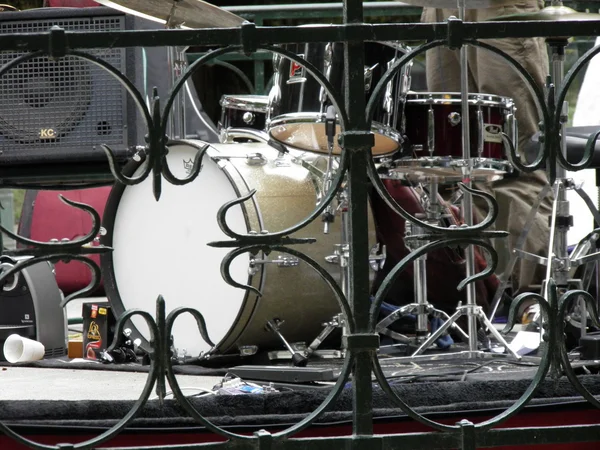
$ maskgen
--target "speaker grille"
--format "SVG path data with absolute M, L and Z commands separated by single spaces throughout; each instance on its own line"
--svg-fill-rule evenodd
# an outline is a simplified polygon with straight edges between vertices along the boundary
M 45 57 L 32 59 L 13 68 L 0 78 L 0 150 L 3 154 L 10 153 L 27 162 L 27 153 L 40 160 L 40 150 L 44 150 L 42 159 L 51 159 L 53 150 L 68 154 L 91 157 L 81 154 L 93 150 L 92 155 L 99 157 L 104 156 L 98 144 L 104 143 L 119 148 L 125 146 L 127 129 L 125 119 L 126 97 L 124 88 L 114 77 L 101 68 L 83 59 L 68 56 L 55 61 Z M 0 33 L 45 32 L 55 24 L 68 31 L 105 31 L 125 29 L 125 19 L 123 15 L 102 17 L 77 17 L 6 21 L 0 22 Z M 92 49 L 87 52 L 101 58 L 122 72 L 126 73 L 125 49 Z M 11 52 L 0 52 L 0 67 L 6 64 L 23 53 Z

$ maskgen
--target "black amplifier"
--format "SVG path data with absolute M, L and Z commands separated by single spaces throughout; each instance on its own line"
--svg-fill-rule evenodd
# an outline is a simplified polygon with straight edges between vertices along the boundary
M 65 313 L 60 305 L 62 298 L 51 264 L 44 261 L 24 269 L 13 278 L 7 280 L 0 289 L 0 361 L 5 361 L 3 350 L 4 341 L 9 335 L 14 334 L 41 342 L 45 348 L 44 358 L 60 357 L 66 355 L 67 330 Z M 10 266 L 10 260 L 3 258 L 2 265 L 6 268 Z

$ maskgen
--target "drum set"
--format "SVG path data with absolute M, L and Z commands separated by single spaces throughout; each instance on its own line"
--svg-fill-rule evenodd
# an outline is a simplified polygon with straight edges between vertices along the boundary
M 221 100 L 222 113 L 218 125 L 220 143 L 183 140 L 170 142 L 167 161 L 174 175 L 182 179 L 191 172 L 195 155 L 208 145 L 199 177 L 185 186 L 165 184 L 160 202 L 151 196 L 150 179 L 132 186 L 115 185 L 104 213 L 106 235 L 103 240 L 115 250 L 103 260 L 106 293 L 117 315 L 134 308 L 151 311 L 158 294 L 164 296 L 168 311 L 183 306 L 198 309 L 204 317 L 213 346 L 203 341 L 193 317 L 179 317 L 172 333 L 173 354 L 180 358 L 210 359 L 233 354 L 247 357 L 265 351 L 271 359 L 291 359 L 296 366 L 306 365 L 309 357 L 341 357 L 340 337 L 345 331 L 345 318 L 333 293 L 319 274 L 300 259 L 278 252 L 238 255 L 229 266 L 229 274 L 237 283 L 255 288 L 242 290 L 223 281 L 221 265 L 229 250 L 206 245 L 210 242 L 228 239 L 217 223 L 217 214 L 224 204 L 257 191 L 251 198 L 228 209 L 226 220 L 231 229 L 242 234 L 282 231 L 308 218 L 321 204 L 335 176 L 343 149 L 336 143 L 340 128 L 336 111 L 324 88 L 299 64 L 278 54 L 273 57 L 274 78 L 269 95 L 224 95 Z M 411 92 L 411 62 L 387 83 L 383 97 L 375 109 L 371 128 L 376 140 L 371 152 L 381 178 L 400 181 L 416 191 L 424 209 L 421 219 L 435 225 L 444 224 L 446 201 L 437 194 L 439 185 L 469 180 L 497 181 L 512 170 L 502 136 L 517 138 L 514 99 L 482 93 Z M 334 201 L 324 211 L 321 222 L 314 220 L 293 236 L 316 238 L 316 242 L 299 249 L 321 264 L 339 283 L 343 292 L 348 293 L 348 262 L 351 250 L 348 240 L 348 193 L 344 182 Z M 417 315 L 415 336 L 392 335 L 402 343 L 418 344 L 416 354 L 423 353 L 450 326 L 477 351 L 477 329 L 470 326 L 467 334 L 452 319 L 427 301 L 425 256 L 415 262 L 415 301 L 380 323 L 379 332 L 404 313 Z M 343 52 L 340 43 L 282 44 L 284 50 L 295 53 L 318 68 L 339 92 L 344 91 Z M 410 49 L 399 42 L 365 42 L 364 94 L 367 100 L 390 66 Z M 374 275 L 386 262 L 386 242 L 377 242 L 374 216 L 369 211 L 370 266 Z M 448 323 L 441 332 L 429 333 L 428 316 L 441 315 Z M 141 151 L 126 169 L 131 175 L 141 171 L 145 156 Z M 168 21 L 162 11 L 147 11 L 146 2 L 129 6 Z M 144 341 L 150 336 L 144 322 L 133 322 L 133 327 Z M 473 298 L 468 299 L 468 317 L 480 315 Z M 502 343 L 506 344 L 485 317 L 478 317 Z M 407 226 L 407 236 L 422 234 L 417 226 Z M 407 240 L 412 250 L 427 242 Z M 204 2 L 193 1 L 195 9 Z

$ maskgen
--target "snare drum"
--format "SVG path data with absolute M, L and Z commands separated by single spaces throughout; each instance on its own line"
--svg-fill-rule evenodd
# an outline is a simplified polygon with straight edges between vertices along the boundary
M 322 185 L 319 171 L 327 166 L 325 157 L 313 154 L 310 161 L 279 153 L 265 143 L 239 143 L 235 144 L 212 144 L 205 155 L 201 172 L 193 182 L 179 187 L 164 182 L 160 201 L 155 201 L 151 189 L 151 177 L 134 186 L 114 185 L 103 217 L 107 234 L 102 241 L 115 250 L 103 256 L 102 264 L 107 296 L 118 318 L 126 309 L 138 308 L 154 314 L 158 294 L 165 296 L 167 312 L 179 307 L 194 307 L 204 316 L 210 338 L 217 345 L 212 349 L 200 338 L 195 321 L 189 314 L 178 318 L 173 329 L 174 347 L 194 358 L 202 353 L 219 354 L 229 353 L 248 346 L 257 346 L 259 350 L 283 348 L 283 344 L 274 333 L 265 329 L 268 320 L 282 320 L 280 331 L 289 342 L 311 342 L 340 309 L 333 293 L 317 273 L 303 261 L 281 252 L 254 255 L 242 254 L 233 261 L 230 274 L 238 283 L 252 285 L 263 293 L 262 298 L 252 292 L 230 286 L 223 279 L 220 272 L 221 262 L 231 249 L 207 246 L 208 242 L 230 240 L 219 228 L 216 218 L 220 206 L 256 189 L 254 198 L 232 208 L 227 212 L 227 223 L 236 232 L 246 234 L 251 230 L 277 232 L 300 222 L 314 210 Z M 326 262 L 325 257 L 333 255 L 341 239 L 341 219 L 333 222 L 329 234 L 324 234 L 322 221 L 315 220 L 292 236 L 317 238 L 315 243 L 294 247 L 310 256 L 339 280 L 339 265 Z M 167 163 L 179 179 L 188 175 L 197 151 L 206 144 L 197 140 L 169 144 Z M 143 321 L 133 318 L 133 328 L 146 340 L 149 336 Z M 371 217 L 371 242 L 376 242 Z
M 396 162 L 401 167 L 418 170 L 430 169 L 429 174 L 457 174 L 466 163 L 463 157 L 462 146 L 462 106 L 460 93 L 408 93 L 401 107 L 403 111 L 398 127 L 406 139 L 404 145 L 407 158 Z M 475 174 L 482 174 L 488 171 L 501 174 L 511 170 L 503 143 L 502 132 L 506 133 L 516 144 L 517 140 L 516 131 L 515 107 L 512 98 L 471 92 L 468 96 L 469 112 L 470 147 L 470 157 L 474 159 Z
M 306 71 L 304 67 L 284 57 L 276 56 L 274 60 L 274 85 L 269 95 L 267 130 L 271 137 L 286 145 L 301 150 L 328 154 L 328 141 L 325 129 L 325 112 L 331 102 L 319 82 Z M 342 43 L 308 43 L 304 44 L 287 44 L 284 48 L 297 54 L 321 70 L 330 83 L 340 94 L 344 92 L 344 52 Z M 403 54 L 403 47 L 390 43 L 377 43 L 367 42 L 365 46 L 365 87 L 364 92 L 366 99 L 395 59 Z M 377 108 L 371 128 L 375 136 L 375 144 L 372 150 L 373 155 L 384 155 L 391 154 L 398 150 L 402 135 L 395 130 L 395 123 L 388 119 L 394 114 L 393 103 L 386 103 L 385 107 Z M 337 143 L 340 126 L 336 125 L 333 154 L 340 154 L 341 149 Z M 398 76 L 389 83 L 389 92 L 395 92 Z
M 218 124 L 218 129 L 221 142 L 228 142 L 235 134 L 236 130 L 249 130 L 265 131 L 268 99 L 268 96 L 250 95 L 223 95 L 220 102 L 221 108 L 221 118 Z

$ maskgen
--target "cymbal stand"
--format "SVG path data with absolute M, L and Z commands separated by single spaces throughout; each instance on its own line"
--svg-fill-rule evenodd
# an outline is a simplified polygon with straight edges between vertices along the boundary
M 186 139 L 186 119 L 185 114 L 186 104 L 184 91 L 180 91 L 175 99 L 174 106 L 171 112 L 169 120 L 169 127 L 168 134 L 173 138 Z M 183 74 L 187 66 L 185 51 L 187 47 L 169 47 L 168 54 L 168 64 L 170 68 L 170 84 L 172 88 L 177 81 Z
M 418 348 L 414 355 L 421 353 L 427 349 L 421 345 L 426 342 L 429 335 L 429 316 L 441 318 L 448 322 L 450 317 L 443 311 L 436 308 L 427 301 L 427 269 L 426 265 L 427 254 L 421 256 L 413 262 L 414 284 L 414 292 L 415 302 L 401 307 L 396 310 L 380 321 L 376 327 L 376 331 L 410 346 Z M 442 206 L 439 201 L 437 180 L 433 179 L 429 183 L 428 195 L 422 198 L 422 202 L 425 212 L 419 218 L 431 224 L 440 224 L 442 219 Z M 425 233 L 424 229 L 418 225 L 405 221 L 406 236 L 405 244 L 410 251 L 414 251 L 427 244 L 427 240 L 416 237 Z M 397 332 L 387 329 L 389 325 L 407 314 L 415 314 L 417 318 L 414 338 L 410 338 Z M 470 338 L 456 323 L 451 321 L 451 326 L 466 342 Z
M 168 133 L 173 140 L 173 138 L 186 139 L 185 103 L 185 92 L 181 90 L 176 97 L 168 125 Z M 187 66 L 187 62 L 185 52 L 188 47 L 183 47 L 171 46 L 168 51 L 168 65 L 170 68 L 170 84 L 172 88 L 180 77 L 182 76 Z M 178 2 L 174 1 L 170 12 L 165 24 L 165 28 L 170 29 L 179 29 L 183 24 L 175 19 L 175 11 Z
M 567 189 L 575 189 L 584 201 L 589 199 L 583 190 L 576 187 L 572 179 L 568 178 L 567 170 L 556 161 L 556 178 L 553 185 L 546 188 L 541 191 L 535 204 L 527 219 L 525 226 L 511 257 L 506 272 L 511 273 L 518 257 L 547 266 L 542 295 L 547 301 L 551 298 L 548 291 L 551 276 L 559 290 L 566 291 L 571 285 L 578 290 L 584 285 L 581 279 L 570 279 L 570 272 L 574 267 L 594 261 L 600 260 L 600 252 L 593 253 L 578 251 L 569 254 L 567 235 L 573 224 L 573 218 L 570 214 L 570 203 L 567 196 Z M 532 254 L 522 250 L 522 246 L 531 227 L 536 213 L 542 201 L 548 194 L 551 189 L 554 195 L 552 214 L 549 218 L 550 222 L 550 237 L 547 258 Z M 568 44 L 567 38 L 551 38 L 547 40 L 551 51 L 551 79 L 554 86 L 559 86 L 563 83 L 564 71 L 565 49 Z M 557 105 L 561 110 L 561 133 L 560 150 L 563 156 L 567 155 L 566 136 L 566 124 L 568 120 L 568 105 L 565 101 L 563 105 Z M 507 283 L 503 282 L 494 296 L 491 318 L 493 318 Z M 585 335 L 587 326 L 585 304 L 580 301 L 580 311 L 582 319 L 580 324 L 581 336 Z M 541 342 L 543 329 L 542 317 L 538 310 L 534 316 L 533 321 L 539 328 Z M 585 201 L 596 221 L 600 224 L 600 214 L 591 201 Z M 559 93 L 555 92 L 555 100 Z

